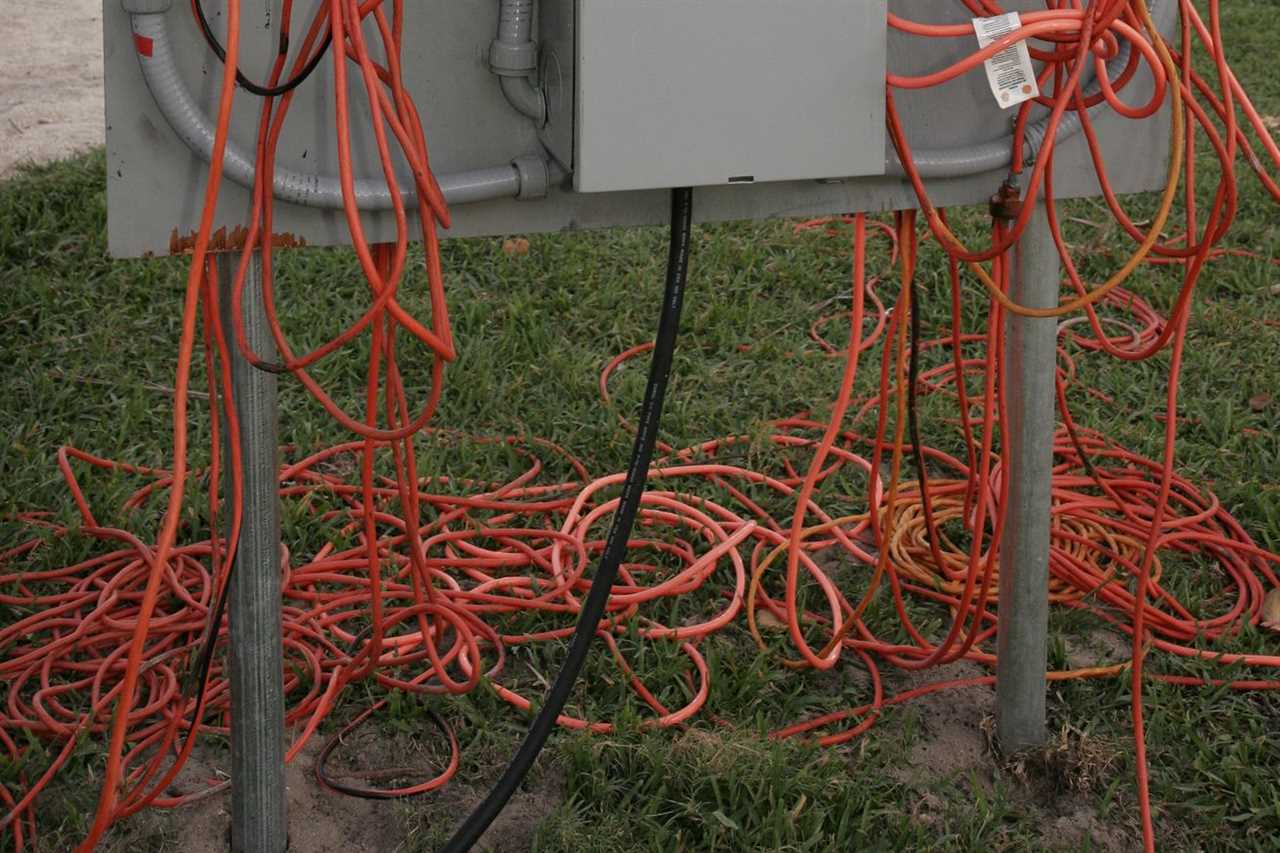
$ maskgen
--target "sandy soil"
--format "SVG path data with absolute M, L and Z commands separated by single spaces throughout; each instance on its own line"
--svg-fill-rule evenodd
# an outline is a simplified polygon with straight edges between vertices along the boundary
M 19 163 L 57 159 L 104 142 L 102 25 L 102 6 L 98 0 L 42 0 L 38 4 L 6 0 L 0 3 L 0 178 L 12 173 Z
M 917 800 L 911 810 L 913 819 L 929 828 L 942 824 L 948 803 L 935 791 L 940 782 L 949 781 L 960 790 L 968 788 L 975 797 L 992 795 L 999 775 L 1003 777 L 1015 808 L 1037 819 L 1043 839 L 1043 849 L 1082 848 L 1117 853 L 1141 846 L 1134 827 L 1099 817 L 1088 793 L 1072 789 L 1065 782 L 1070 775 L 1096 774 L 1087 787 L 1108 783 L 1116 769 L 1075 742 L 1046 748 L 1044 756 L 1030 755 L 1017 768 L 996 769 L 1000 760 L 993 756 L 988 734 L 994 723 L 995 699 L 992 687 L 977 686 L 930 694 L 913 702 L 918 727 L 913 731 L 905 762 L 891 775 L 915 791 Z M 939 680 L 969 678 L 988 674 L 983 668 L 969 661 L 961 661 L 902 677 L 895 689 L 908 689 Z M 1115 647 L 1105 635 L 1095 642 L 1114 652 Z M 886 723 L 890 733 L 903 724 L 900 717 Z
M 315 737 L 286 769 L 290 853 L 399 853 L 430 849 L 433 845 L 424 836 L 430 831 L 450 830 L 486 795 L 488 786 L 456 781 L 435 792 L 404 800 L 363 799 L 327 791 L 314 778 L 314 766 L 323 738 Z M 202 853 L 228 853 L 231 797 L 227 790 L 176 810 L 150 809 L 116 826 L 104 847 L 120 853 L 141 849 Z M 400 734 L 385 737 L 369 727 L 349 736 L 330 761 L 330 772 L 339 777 L 362 771 L 402 768 L 406 774 L 374 783 L 382 788 L 409 785 L 431 777 L 448 757 L 438 742 Z M 539 822 L 554 812 L 563 802 L 564 777 L 554 768 L 520 790 L 475 847 L 478 853 L 525 853 L 532 845 Z M 170 792 L 190 795 L 229 777 L 230 757 L 226 749 L 201 743 L 195 750 Z
M 287 767 L 286 782 L 291 850 L 313 853 L 389 853 L 403 849 L 403 845 L 393 801 L 358 799 L 324 791 L 316 782 L 311 772 L 316 752 L 310 745 L 297 760 Z M 169 823 L 169 836 L 184 853 L 227 853 L 230 818 L 230 793 L 224 794 L 174 812 Z M 190 762 L 184 772 L 186 779 L 224 778 L 230 763 L 229 755 L 205 750 Z

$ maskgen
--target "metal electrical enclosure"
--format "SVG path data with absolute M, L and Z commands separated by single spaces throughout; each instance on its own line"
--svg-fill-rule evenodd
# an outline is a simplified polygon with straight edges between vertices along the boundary
M 698 220 L 750 219 L 913 208 L 916 195 L 900 177 L 880 173 L 889 155 L 880 112 L 886 70 L 913 75 L 941 69 L 972 51 L 976 42 L 964 38 L 924 40 L 884 28 L 885 0 L 682 0 L 725 12 L 724 36 L 703 37 L 691 62 L 755 62 L 740 86 L 712 85 L 714 68 L 684 84 L 691 90 L 719 89 L 694 120 L 708 124 L 715 108 L 734 109 L 722 127 L 738 127 L 743 138 L 768 133 L 779 154 L 811 145 L 819 157 L 849 157 L 834 175 L 827 162 L 790 164 L 812 178 L 782 180 L 787 163 L 770 173 L 771 153 L 743 165 L 726 146 L 716 154 L 691 149 L 692 134 L 671 131 L 684 118 L 649 96 L 646 116 L 627 116 L 624 129 L 648 140 L 649 151 L 629 150 L 638 157 L 669 170 L 666 178 L 715 183 L 695 191 Z M 669 197 L 663 188 L 579 193 L 572 174 L 580 164 L 590 186 L 591 159 L 575 164 L 577 77 L 580 72 L 592 97 L 640 104 L 629 76 L 593 77 L 591 35 L 575 32 L 579 12 L 590 23 L 592 4 L 668 19 L 641 22 L 645 37 L 672 26 L 674 0 L 539 0 L 535 39 L 549 119 L 541 128 L 506 102 L 487 60 L 499 19 L 499 0 L 419 0 L 406 6 L 403 73 L 422 116 L 433 168 L 440 174 L 507 164 L 517 157 L 540 156 L 552 163 L 549 193 L 538 200 L 503 199 L 452 206 L 452 236 L 549 231 L 665 222 Z M 121 0 L 104 0 L 109 251 L 117 257 L 180 252 L 197 225 L 208 166 L 174 131 L 143 80 L 140 52 Z M 924 150 L 1007 138 L 1013 116 L 996 105 L 980 68 L 940 87 L 896 94 L 908 138 Z M 336 175 L 332 56 L 296 91 L 277 153 L 277 167 L 305 175 Z M 1114 189 L 1122 193 L 1161 187 L 1168 142 L 1167 108 L 1154 120 L 1130 121 L 1107 111 L 1094 122 Z M 171 44 L 173 77 L 186 88 L 193 108 L 215 115 L 221 65 L 205 44 L 186 1 L 145 0 L 159 10 Z M 342 212 L 277 201 L 274 225 L 278 244 L 341 245 L 350 238 Z M 251 79 L 264 80 L 278 49 L 279 0 L 242 0 L 242 68 Z M 1084 139 L 1079 134 L 1059 145 L 1055 158 L 1055 192 L 1062 198 L 1099 193 Z M 1004 168 L 928 182 L 930 195 L 939 206 L 983 202 L 999 187 Z M 889 0 L 889 10 L 912 20 L 967 24 L 970 13 L 959 0 Z M 784 26 L 775 8 L 796 15 L 830 13 L 838 6 L 853 24 L 763 42 Z M 250 190 L 231 180 L 224 181 L 215 221 L 230 233 L 247 224 Z M 240 90 L 233 111 L 231 139 L 241 151 L 253 152 L 261 101 Z M 371 133 L 353 138 L 353 166 L 360 177 L 379 174 Z M 362 214 L 368 240 L 390 240 L 396 231 L 390 211 Z M 354 79 L 349 83 L 354 126 L 367 128 L 369 112 L 362 86 Z M 295 10 L 291 43 L 298 44 L 318 0 L 302 0 Z M 1144 67 L 1124 92 L 1135 103 L 1151 94 L 1150 78 Z M 866 117 L 833 116 L 817 104 L 845 98 Z M 224 4 L 206 0 L 213 31 L 225 39 Z M 800 115 L 776 101 L 778 92 L 814 104 Z M 766 106 L 758 78 L 771 76 L 792 81 L 773 87 Z M 583 103 L 582 132 L 590 139 L 598 116 Z M 1007 10 L 1043 8 L 1043 0 L 1007 0 Z M 579 38 L 587 40 L 585 71 L 577 68 Z M 729 184 L 741 171 L 756 172 L 752 184 Z M 756 45 L 747 57 L 734 38 Z M 834 74 L 841 63 L 857 63 L 856 70 Z M 637 43 L 631 62 L 643 57 L 644 44 Z M 674 103 L 685 100 L 685 92 L 669 91 Z
M 886 0 L 621 0 L 577 0 L 576 123 L 574 189 L 593 192 L 874 175 L 884 173 L 884 89 Z

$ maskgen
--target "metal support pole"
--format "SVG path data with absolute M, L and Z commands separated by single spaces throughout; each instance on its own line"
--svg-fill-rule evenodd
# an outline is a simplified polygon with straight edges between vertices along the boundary
M 285 747 L 279 505 L 277 455 L 278 441 L 277 378 L 272 374 L 257 370 L 242 357 L 234 339 L 231 292 L 238 256 L 225 254 L 219 264 L 220 307 L 229 345 L 232 389 L 238 415 L 243 469 L 243 517 L 235 568 L 229 591 L 232 787 L 232 853 L 284 853 L 288 842 L 284 761 Z M 247 274 L 242 305 L 246 337 L 256 352 L 270 358 L 275 351 L 261 302 L 261 259 L 255 252 Z
M 997 673 L 997 736 L 1003 749 L 1011 752 L 1042 744 L 1046 736 L 1048 577 L 1051 519 L 1051 486 L 1055 413 L 1056 320 L 1011 315 L 1008 320 L 1006 343 L 1007 408 L 1010 461 L 1009 506 L 1000 554 Z M 1015 248 L 1010 297 L 1028 307 L 1053 307 L 1058 303 L 1059 260 L 1042 201 L 1038 201 L 1025 231 Z

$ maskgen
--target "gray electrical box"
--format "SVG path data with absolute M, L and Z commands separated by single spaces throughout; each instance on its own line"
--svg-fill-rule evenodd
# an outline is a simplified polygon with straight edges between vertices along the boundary
M 976 48 L 973 38 L 925 39 L 886 29 L 886 0 L 536 0 L 537 82 L 546 96 L 547 120 L 540 124 L 509 104 L 490 65 L 490 48 L 498 29 L 500 0 L 416 0 L 406 6 L 403 66 L 408 90 L 419 107 L 436 175 L 511 174 L 513 161 L 547 163 L 542 191 L 451 205 L 453 226 L 443 237 L 661 223 L 668 217 L 670 185 L 695 185 L 698 220 L 751 219 L 911 208 L 918 203 L 908 183 L 884 169 L 892 156 L 883 127 L 884 73 L 921 74 L 945 67 Z M 109 248 L 115 257 L 184 252 L 198 223 L 208 167 L 192 125 L 216 114 L 221 65 L 205 43 L 187 2 L 126 0 L 133 9 L 155 9 L 142 20 L 116 0 L 104 0 Z M 896 97 L 907 136 L 920 151 L 1008 140 L 1013 114 L 996 104 L 980 68 L 936 88 L 900 91 Z M 331 55 L 296 92 L 277 152 L 277 180 L 286 169 L 303 183 L 333 179 L 337 171 Z M 1168 141 L 1167 109 L 1152 120 L 1132 121 L 1104 109 L 1095 122 L 1113 186 L 1121 193 L 1161 186 Z M 230 243 L 248 221 L 252 164 L 261 100 L 240 89 L 233 112 L 230 137 L 246 168 L 224 180 L 215 219 Z M 279 245 L 342 245 L 351 239 L 342 210 L 284 199 L 277 191 L 273 240 Z M 241 0 L 241 67 L 251 79 L 264 80 L 279 48 L 280 0 Z M 1061 143 L 1055 157 L 1055 190 L 1061 198 L 1097 194 L 1099 189 L 1081 133 Z M 931 198 L 943 206 L 985 201 L 998 187 L 1007 169 L 997 165 L 983 171 L 927 181 Z M 380 173 L 359 74 L 348 79 L 353 125 L 353 166 L 357 177 L 377 181 Z M 966 24 L 971 14 L 959 0 L 888 0 L 888 10 L 911 20 Z M 395 239 L 395 217 L 385 209 L 360 214 L 369 241 Z M 295 8 L 290 43 L 298 44 L 319 0 Z M 1134 104 L 1150 96 L 1151 78 L 1144 67 L 1124 93 Z M 147 69 L 170 90 L 170 109 L 160 107 L 146 80 Z M 214 32 L 225 39 L 224 3 L 205 2 Z M 1008 10 L 1043 8 L 1043 0 L 1005 0 Z
M 873 175 L 884 173 L 884 83 L 886 23 L 886 0 L 577 0 L 576 79 L 576 141 L 573 185 L 580 193 Z

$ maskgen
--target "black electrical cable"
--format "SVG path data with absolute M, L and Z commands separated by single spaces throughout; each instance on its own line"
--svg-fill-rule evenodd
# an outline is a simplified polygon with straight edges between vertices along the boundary
M 182 689 L 183 696 L 187 701 L 203 696 L 208 684 L 212 660 L 217 643 L 219 629 L 226 610 L 230 585 L 230 576 L 234 571 L 234 561 L 228 571 L 229 576 L 218 597 L 206 623 L 205 635 L 201 645 L 201 649 L 195 665 L 187 674 Z
M 237 83 L 248 92 L 261 97 L 275 97 L 285 94 L 294 89 L 307 79 L 319 64 L 327 51 L 331 41 L 331 34 L 327 32 L 320 47 L 297 75 L 281 84 L 274 86 L 262 86 L 251 81 L 236 67 L 236 75 Z M 226 63 L 225 50 L 212 31 L 203 7 L 202 0 L 191 0 L 199 26 L 208 45 L 220 62 Z M 284 54 L 288 52 L 288 32 L 281 32 L 279 53 Z
M 656 440 L 678 332 L 689 258 L 692 211 L 692 190 L 672 189 L 670 239 L 665 288 L 660 318 L 638 427 L 619 505 L 613 516 L 600 563 L 579 616 L 565 661 L 539 712 L 504 773 L 482 803 L 475 808 L 444 847 L 445 853 L 467 853 L 491 824 L 524 779 L 552 731 L 581 670 L 607 604 L 640 505 Z

